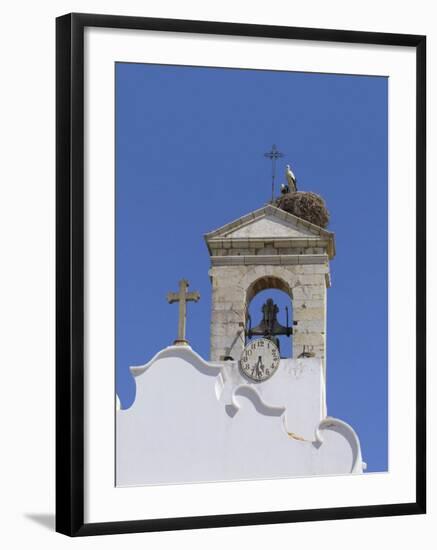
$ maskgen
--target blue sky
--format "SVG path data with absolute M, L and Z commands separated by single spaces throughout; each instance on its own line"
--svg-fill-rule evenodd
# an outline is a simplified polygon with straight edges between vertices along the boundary
M 275 143 L 285 157 L 278 162 L 278 190 L 286 164 L 291 164 L 301 190 L 313 191 L 323 196 L 332 217 L 328 229 L 335 232 L 337 254 L 331 263 L 332 286 L 328 292 L 327 365 L 327 392 L 328 414 L 350 423 L 358 433 L 369 471 L 387 471 L 387 78 L 377 77 L 116 63 L 116 384 L 123 408 L 129 407 L 135 397 L 135 385 L 128 369 L 130 365 L 144 364 L 158 351 L 173 342 L 177 329 L 177 306 L 166 303 L 166 292 L 177 290 L 178 280 L 184 277 L 191 282 L 190 290 L 200 290 L 201 301 L 189 304 L 187 335 L 193 348 L 204 357 L 209 358 L 210 284 L 208 275 L 209 255 L 202 235 L 269 202 L 271 191 L 271 164 L 263 155 Z M 262 295 L 255 298 L 251 312 L 257 325 Z M 285 323 L 283 310 L 279 319 Z

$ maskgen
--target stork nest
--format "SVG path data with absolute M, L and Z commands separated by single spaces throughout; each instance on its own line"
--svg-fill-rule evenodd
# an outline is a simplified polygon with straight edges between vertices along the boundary
M 324 229 L 329 224 L 329 213 L 322 197 L 312 192 L 305 192 L 298 191 L 283 194 L 276 202 L 276 206 L 281 209 L 307 221 Z

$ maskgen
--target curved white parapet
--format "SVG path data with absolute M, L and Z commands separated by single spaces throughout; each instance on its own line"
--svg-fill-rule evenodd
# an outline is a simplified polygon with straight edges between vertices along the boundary
M 155 363 L 160 359 L 169 358 L 180 358 L 187 361 L 200 370 L 203 370 L 207 374 L 211 373 L 211 369 L 221 369 L 224 365 L 221 363 L 217 363 L 207 362 L 188 345 L 173 345 L 167 347 L 155 354 L 155 355 L 150 361 L 143 365 L 139 366 L 131 366 L 130 370 L 134 377 L 140 376 L 142 374 Z
M 232 416 L 238 412 L 241 407 L 241 403 L 238 398 L 240 396 L 248 399 L 259 413 L 269 416 L 282 416 L 285 411 L 285 406 L 273 406 L 264 401 L 263 397 L 262 397 L 254 386 L 240 384 L 231 392 L 230 403 L 226 403 L 226 411 Z
M 351 452 L 351 461 L 352 465 L 350 473 L 363 473 L 367 466 L 365 462 L 362 461 L 361 448 L 358 436 L 353 428 L 345 422 L 339 419 L 331 417 L 327 417 L 321 421 L 315 431 L 315 437 L 317 445 L 322 445 L 335 439 L 343 438 Z M 332 434 L 336 434 L 335 438 Z
M 117 410 L 116 483 L 120 486 L 302 476 L 355 473 L 362 472 L 361 452 L 358 438 L 352 428 L 340 420 L 323 417 L 324 388 L 321 361 L 315 358 L 282 361 L 277 372 L 270 380 L 262 383 L 251 383 L 240 373 L 237 362 L 211 363 L 204 360 L 188 346 L 171 346 L 159 352 L 153 359 L 143 366 L 130 367 L 135 378 L 137 390 L 135 401 L 129 409 Z

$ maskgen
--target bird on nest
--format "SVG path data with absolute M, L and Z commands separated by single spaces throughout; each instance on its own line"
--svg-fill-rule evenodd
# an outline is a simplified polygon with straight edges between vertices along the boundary
M 295 192 L 297 191 L 297 187 L 296 178 L 294 174 L 291 169 L 290 165 L 288 165 L 287 164 L 285 173 L 287 181 L 287 184 L 282 184 L 281 187 L 281 193 L 283 194 L 291 192 Z

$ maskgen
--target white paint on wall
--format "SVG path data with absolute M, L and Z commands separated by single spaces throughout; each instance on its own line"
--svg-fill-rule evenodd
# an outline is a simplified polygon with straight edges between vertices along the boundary
M 279 370 L 268 380 L 260 384 L 246 380 L 239 370 L 237 362 L 217 363 L 206 362 L 188 346 L 171 346 L 159 352 L 147 365 L 131 368 L 137 384 L 136 400 L 128 410 L 117 410 L 116 462 L 116 481 L 118 486 L 277 478 L 282 477 L 362 473 L 360 443 L 355 433 L 346 423 L 325 416 L 324 407 L 324 384 L 322 362 L 319 358 L 281 360 Z

